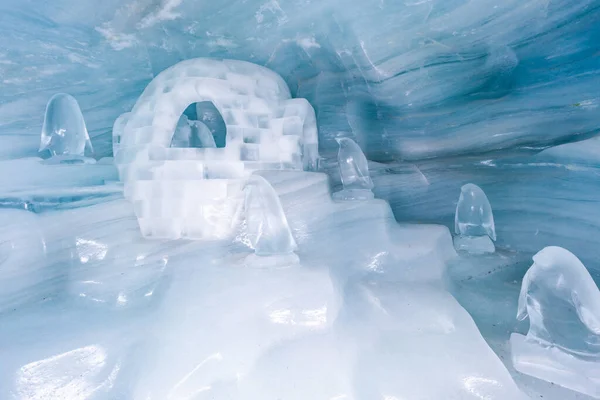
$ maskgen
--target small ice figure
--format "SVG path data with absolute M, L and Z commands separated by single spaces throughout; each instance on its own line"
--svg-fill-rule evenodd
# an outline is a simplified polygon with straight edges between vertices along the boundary
M 46 161 L 50 163 L 94 163 L 93 159 L 84 157 L 86 146 L 92 151 L 90 139 L 83 116 L 78 103 L 75 98 L 68 94 L 60 93 L 53 96 L 47 104 L 45 114 L 41 136 L 40 152 L 47 150 L 51 153 L 51 158 Z
M 514 366 L 519 372 L 539 378 L 600 399 L 600 292 L 586 268 L 576 256 L 563 248 L 551 246 L 543 249 L 533 257 L 534 263 L 524 276 L 519 299 L 517 318 L 523 320 L 529 317 L 530 326 L 527 337 L 513 332 L 510 340 Z
M 455 214 L 455 230 L 454 245 L 457 251 L 465 251 L 472 254 L 495 253 L 494 241 L 496 240 L 495 225 L 491 206 L 483 190 L 475 184 L 470 183 L 462 186 Z
M 333 198 L 337 200 L 367 200 L 371 199 L 375 196 L 371 190 L 374 186 L 369 174 L 369 170 L 367 160 L 359 145 L 351 139 L 347 138 L 335 138 L 339 145 L 338 157 L 338 161 L 343 188 L 341 191 L 334 193 Z
M 174 135 L 172 140 L 171 147 L 175 147 L 184 148 L 188 147 L 201 148 L 216 148 L 215 140 L 209 128 L 204 123 L 194 120 L 190 120 L 184 115 L 182 115 L 177 124 Z
M 246 264 L 254 266 L 278 266 L 296 264 L 299 258 L 295 253 L 297 246 L 289 226 L 278 196 L 271 184 L 264 177 L 252 174 L 245 186 L 245 204 L 246 228 L 249 241 L 254 249 L 255 253 L 246 259 Z

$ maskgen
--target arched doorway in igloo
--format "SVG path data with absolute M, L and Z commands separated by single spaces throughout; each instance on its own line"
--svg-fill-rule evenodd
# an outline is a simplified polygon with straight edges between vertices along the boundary
M 170 148 L 224 148 L 226 144 L 227 127 L 221 114 L 212 101 L 201 101 L 189 105 L 181 116 L 175 128 L 175 131 L 171 142 Z

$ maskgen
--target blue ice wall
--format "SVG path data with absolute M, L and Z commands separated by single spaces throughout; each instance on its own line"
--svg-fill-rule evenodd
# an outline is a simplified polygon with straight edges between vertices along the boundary
M 97 152 L 109 153 L 110 128 L 117 115 L 128 108 L 155 73 L 183 59 L 200 56 L 229 57 L 264 64 L 283 75 L 295 94 L 309 98 L 317 110 L 324 150 L 336 148 L 333 138 L 342 134 L 356 137 L 372 160 L 384 161 L 467 154 L 518 147 L 540 147 L 595 134 L 600 126 L 597 108 L 600 94 L 600 2 L 596 0 L 421 1 L 259 0 L 235 1 L 147 0 L 91 2 L 27 0 L 2 2 L 0 6 L 0 134 L 11 135 L 11 146 L 2 146 L 2 154 L 27 152 L 24 136 L 37 135 L 46 100 L 56 91 L 70 92 L 80 100 Z
M 596 166 L 566 169 L 571 161 L 553 160 L 558 166 L 542 166 L 534 154 L 545 147 L 593 137 L 600 129 L 600 0 L 404 0 L 369 0 L 352 2 L 341 0 L 133 0 L 121 1 L 25 0 L 0 2 L 0 159 L 36 154 L 46 101 L 56 92 L 67 92 L 78 98 L 98 157 L 111 154 L 111 128 L 116 116 L 130 108 L 147 83 L 161 70 L 183 59 L 201 56 L 237 58 L 264 65 L 283 75 L 295 95 L 308 98 L 316 108 L 320 132 L 321 152 L 328 159 L 336 154 L 335 137 L 350 136 L 360 144 L 369 159 L 381 167 L 374 169 L 377 196 L 390 200 L 399 221 L 449 222 L 460 186 L 470 181 L 484 187 L 497 214 L 498 244 L 535 252 L 544 244 L 565 245 L 585 260 L 591 260 L 599 243 L 598 176 Z M 415 180 L 403 180 L 405 168 L 416 173 Z

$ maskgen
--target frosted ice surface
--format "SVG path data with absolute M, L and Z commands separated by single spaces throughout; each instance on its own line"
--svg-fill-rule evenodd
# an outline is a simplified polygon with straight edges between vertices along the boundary
M 363 280 L 347 288 L 345 302 L 352 316 L 347 320 L 349 334 L 357 342 L 358 352 L 354 377 L 357 399 L 424 399 L 428 400 L 451 399 L 502 399 L 521 400 L 526 398 L 516 385 L 502 363 L 486 344 L 470 316 L 451 295 L 431 285 L 378 282 L 374 280 Z
M 495 225 L 491 206 L 483 190 L 475 184 L 470 183 L 462 186 L 455 214 L 455 232 L 457 236 L 453 239 L 457 250 L 464 251 L 475 254 L 482 253 L 492 253 L 496 250 L 492 241 L 496 241 Z
M 247 397 L 231 395 L 241 386 L 254 383 L 246 380 L 252 379 L 255 362 L 269 354 L 271 349 L 316 333 L 324 332 L 330 328 L 338 312 L 339 301 L 327 271 L 311 269 L 298 265 L 288 268 L 243 268 L 239 261 L 211 263 L 208 259 L 187 260 L 198 266 L 174 282 L 169 294 L 155 319 L 153 349 L 156 354 L 145 364 L 133 398 L 148 399 L 238 399 Z M 247 399 L 260 400 L 266 397 L 256 396 Z
M 534 262 L 524 277 L 520 293 L 517 319 L 522 320 L 529 318 L 529 331 L 525 337 L 516 333 L 511 334 L 511 347 L 514 366 L 519 371 L 600 399 L 600 292 L 586 268 L 577 257 L 562 247 L 545 247 L 533 257 Z
M 334 198 L 340 200 L 367 200 L 374 197 L 372 192 L 373 184 L 369 174 L 368 162 L 359 145 L 351 139 L 347 138 L 338 138 L 335 140 L 339 143 L 338 161 L 341 179 L 343 186 L 342 191 L 335 193 Z
M 519 59 L 510 47 L 502 46 L 491 48 L 484 65 L 481 78 L 482 82 L 481 92 L 476 95 L 482 97 L 492 97 L 497 98 L 507 94 L 513 85 L 512 81 L 514 78 L 514 72 L 519 63 Z
M 168 257 L 160 254 L 156 255 L 151 253 L 148 245 L 125 242 L 121 245 L 114 245 L 110 246 L 95 236 L 101 236 L 97 233 L 93 235 L 82 235 L 75 240 L 75 264 L 70 273 L 68 291 L 74 301 L 86 303 L 92 306 L 104 306 L 118 308 L 131 308 L 147 304 L 152 300 L 155 292 L 160 286 L 168 261 Z
M 3 228 L 0 233 L 0 313 L 11 309 L 15 305 L 44 295 L 52 285 L 44 284 L 49 275 L 45 262 L 46 252 L 44 237 L 38 216 L 28 211 L 5 209 L 0 211 L 0 223 Z
M 174 239 L 184 237 L 195 239 L 221 238 L 233 235 L 233 218 L 242 196 L 241 188 L 245 180 L 256 170 L 313 170 L 317 168 L 318 152 L 318 138 L 314 109 L 305 99 L 292 99 L 288 87 L 281 77 L 267 68 L 241 61 L 208 59 L 194 59 L 181 62 L 162 72 L 149 84 L 136 103 L 132 111 L 118 118 L 113 127 L 115 159 L 127 198 L 133 202 L 143 235 L 149 237 Z M 207 125 L 217 111 L 225 123 L 226 132 L 225 147 L 216 147 L 216 141 Z M 198 118 L 205 121 L 190 121 L 181 115 L 191 104 L 195 104 Z M 208 107 L 212 103 L 215 109 Z
M 256 257 L 251 257 L 246 261 L 251 263 L 270 262 L 261 258 L 266 257 L 276 259 L 280 257 L 291 260 L 297 259 L 294 253 L 297 247 L 284 212 L 277 194 L 271 185 L 263 176 L 254 175 L 249 178 L 245 188 L 245 216 L 247 235 L 249 241 L 254 249 Z
M 91 151 L 91 143 L 84 119 L 78 103 L 75 98 L 68 94 L 60 93 L 53 96 L 49 101 L 46 108 L 41 136 L 40 152 L 45 150 L 49 151 L 53 158 L 59 159 L 63 162 L 76 161 L 84 162 L 84 153 L 87 145 Z

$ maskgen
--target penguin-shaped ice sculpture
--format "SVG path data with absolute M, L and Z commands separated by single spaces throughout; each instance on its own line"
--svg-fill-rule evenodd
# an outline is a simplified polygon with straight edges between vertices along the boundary
M 45 114 L 41 136 L 41 142 L 39 151 L 49 151 L 52 157 L 45 161 L 51 163 L 94 163 L 93 159 L 84 157 L 86 146 L 91 150 L 91 143 L 84 119 L 78 103 L 75 98 L 68 94 L 60 93 L 53 96 L 47 104 Z
M 374 186 L 369 174 L 368 163 L 366 158 L 359 145 L 351 139 L 347 138 L 335 138 L 339 145 L 338 158 L 339 167 L 343 188 L 341 191 L 334 193 L 333 198 L 337 200 L 369 200 L 375 196 L 371 190 Z
M 600 399 L 600 292 L 594 281 L 585 267 L 577 257 L 564 248 L 551 246 L 543 249 L 533 257 L 534 262 L 523 278 L 519 299 L 517 317 L 520 321 L 529 318 L 529 330 L 526 336 L 514 333 L 510 336 L 513 364 L 518 371 Z
M 298 257 L 295 253 L 297 246 L 278 196 L 271 184 L 263 177 L 259 175 L 251 175 L 245 187 L 245 200 L 244 204 L 247 236 L 255 252 L 246 259 L 246 264 L 256 266 L 278 266 L 289 265 L 298 263 Z
M 172 141 L 171 147 L 184 147 L 207 148 L 216 148 L 216 143 L 211 131 L 202 121 L 190 120 L 183 114 L 178 121 Z
M 470 183 L 462 186 L 455 214 L 455 230 L 454 245 L 457 251 L 465 251 L 469 253 L 476 254 L 491 253 L 495 252 L 495 247 L 493 243 L 496 239 L 495 227 L 492 209 L 487 197 L 481 188 L 474 184 Z

